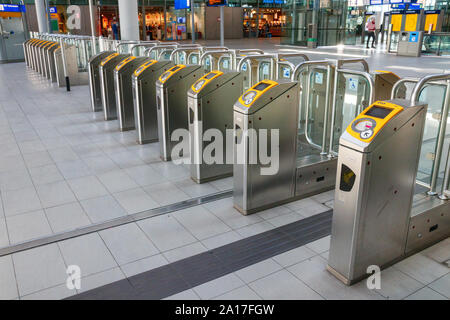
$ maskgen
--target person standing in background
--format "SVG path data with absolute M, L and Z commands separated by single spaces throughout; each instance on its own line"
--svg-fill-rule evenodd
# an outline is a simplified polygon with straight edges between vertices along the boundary
M 375 49 L 375 45 L 374 44 L 376 40 L 376 36 L 375 33 L 376 29 L 375 18 L 371 17 L 368 21 L 367 23 L 366 28 L 368 32 L 368 36 L 366 46 L 366 48 L 369 48 L 369 43 L 370 39 L 372 39 L 372 43 L 371 47 Z
M 111 26 L 113 34 L 113 36 L 114 40 L 118 40 L 119 39 L 118 32 L 119 32 L 118 30 L 118 26 L 115 16 L 111 25 Z

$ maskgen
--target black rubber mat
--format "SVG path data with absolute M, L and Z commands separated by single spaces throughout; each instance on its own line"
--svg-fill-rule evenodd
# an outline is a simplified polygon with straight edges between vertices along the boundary
M 332 210 L 253 236 L 252 236 L 206 252 L 127 278 L 68 298 L 77 300 L 112 299 L 161 299 L 194 287 L 249 266 L 290 250 L 304 245 L 329 235 L 331 231 Z

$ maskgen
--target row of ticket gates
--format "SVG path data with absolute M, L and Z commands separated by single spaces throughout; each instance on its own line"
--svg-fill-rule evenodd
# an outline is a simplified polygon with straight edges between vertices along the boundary
M 444 142 L 450 99 L 446 98 L 442 110 L 438 147 L 431 179 L 435 185 L 418 197 L 416 181 L 427 113 L 427 101 L 420 101 L 421 92 L 428 86 L 448 86 L 450 74 L 434 75 L 415 80 L 401 79 L 393 73 L 381 71 L 370 73 L 367 63 L 363 59 L 310 61 L 304 53 L 268 54 L 256 49 L 238 50 L 161 44 L 149 45 L 146 57 L 114 52 L 103 52 L 91 58 L 89 65 L 92 111 L 103 112 L 105 120 L 118 119 L 121 131 L 136 129 L 136 141 L 141 144 L 159 142 L 161 159 L 165 161 L 188 158 L 191 162 L 191 177 L 197 184 L 233 175 L 234 207 L 243 214 L 250 214 L 292 201 L 335 189 L 334 211 L 328 269 L 344 283 L 351 284 L 365 278 L 368 265 L 377 265 L 383 268 L 450 236 L 449 165 L 448 155 L 441 192 L 436 192 L 436 178 L 440 160 L 448 151 Z M 178 128 L 189 132 L 189 150 L 182 149 L 174 137 Z M 213 162 L 199 161 L 214 144 Z M 32 61 L 40 60 L 29 56 L 28 66 L 43 73 Z M 407 99 L 406 82 L 414 86 L 411 97 Z M 211 129 L 222 134 L 223 139 L 207 133 Z M 227 130 L 232 132 L 231 139 L 227 138 Z M 256 143 L 253 134 L 260 138 Z M 361 70 L 348 66 L 359 66 Z

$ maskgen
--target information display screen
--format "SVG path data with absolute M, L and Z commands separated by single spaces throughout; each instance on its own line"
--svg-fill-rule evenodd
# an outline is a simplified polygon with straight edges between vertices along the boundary
M 203 78 L 210 80 L 208 79 L 210 79 L 214 77 L 217 73 L 213 72 L 212 72 L 208 74 Z
M 262 82 L 263 83 L 258 84 L 256 87 L 252 88 L 259 91 L 262 91 L 268 87 L 270 86 L 270 84 Z
M 366 115 L 377 118 L 383 119 L 388 115 L 391 113 L 392 109 L 391 109 L 380 107 L 375 106 L 371 108 L 364 114 Z

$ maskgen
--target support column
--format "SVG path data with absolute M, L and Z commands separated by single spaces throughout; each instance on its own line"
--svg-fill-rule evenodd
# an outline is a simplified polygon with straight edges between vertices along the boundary
M 119 13 L 119 17 L 121 40 L 140 40 L 139 33 L 138 10 L 138 4 L 137 0 L 118 0 Z
M 190 0 L 191 18 L 191 33 L 192 43 L 195 43 L 195 37 L 196 39 L 195 32 L 195 16 L 194 18 L 195 12 L 195 0 Z
M 220 46 L 224 47 L 224 6 L 220 6 Z
M 96 42 L 96 31 L 95 24 L 94 7 L 93 0 L 89 0 L 89 5 L 90 23 L 91 29 L 92 43 L 92 47 L 94 55 L 98 54 L 97 53 Z
M 48 31 L 48 24 L 46 14 L 46 5 L 45 0 L 36 0 L 35 2 L 37 19 L 38 23 L 38 28 L 40 33 L 47 33 Z

